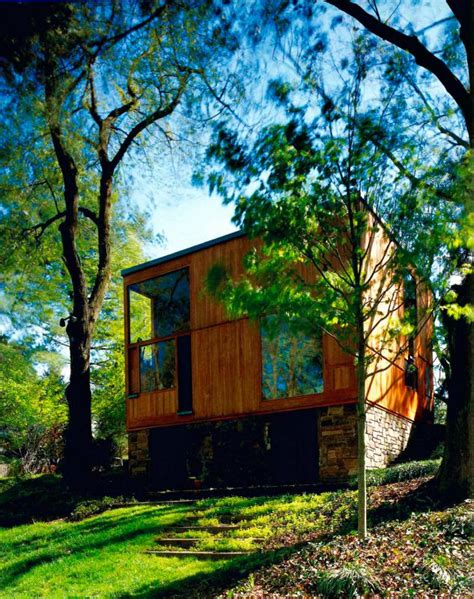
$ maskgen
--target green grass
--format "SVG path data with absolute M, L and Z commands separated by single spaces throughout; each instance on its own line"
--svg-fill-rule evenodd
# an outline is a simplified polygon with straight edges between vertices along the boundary
M 367 472 L 367 481 L 370 486 L 379 485 L 405 481 L 428 476 L 434 476 L 438 470 L 442 459 L 430 459 L 432 460 L 415 461 L 397 464 L 389 467 L 371 470 Z
M 98 597 L 145 596 L 158 589 L 164 591 L 168 585 L 186 580 L 198 574 L 209 574 L 224 567 L 224 562 L 211 562 L 192 559 L 161 558 L 144 554 L 145 550 L 153 547 L 155 538 L 165 526 L 180 522 L 187 508 L 165 506 L 161 507 L 134 507 L 113 510 L 77 523 L 60 521 L 47 523 L 38 523 L 2 530 L 0 534 L 0 597 L 7 597 Z
M 275 539 L 282 539 L 289 530 L 294 535 L 336 527 L 350 508 L 333 509 L 336 504 L 350 506 L 353 494 L 325 493 L 319 495 L 284 496 L 268 498 L 229 498 L 201 501 L 194 504 L 171 504 L 159 506 L 137 506 L 115 509 L 79 521 L 61 520 L 23 525 L 0 530 L 0 597 L 141 597 L 173 594 L 173 590 L 207 580 L 231 579 L 233 572 L 246 572 L 275 557 Z M 146 550 L 157 547 L 155 538 L 170 535 L 168 527 L 192 522 L 198 524 L 214 524 L 229 517 L 240 522 L 240 528 L 215 535 L 200 530 L 178 535 L 198 537 L 197 550 L 238 551 L 259 550 L 250 557 L 236 558 L 231 560 L 205 561 L 193 558 L 166 558 L 145 554 Z
M 248 498 L 236 497 L 202 500 L 192 504 L 142 505 L 114 508 L 114 499 L 107 497 L 100 499 L 72 497 L 65 492 L 57 478 L 42 477 L 24 481 L 0 480 L 0 515 L 6 528 L 0 528 L 0 597 L 105 597 L 206 597 L 206 589 L 222 588 L 250 574 L 260 566 L 278 562 L 288 553 L 296 550 L 300 542 L 313 538 L 326 538 L 336 532 L 353 530 L 355 526 L 355 492 L 351 490 L 327 493 Z M 174 535 L 198 538 L 195 550 L 256 551 L 252 555 L 229 560 L 205 561 L 194 558 L 170 558 L 146 554 L 147 550 L 157 548 L 156 538 Z M 214 525 L 220 523 L 236 523 L 239 529 L 216 533 L 199 530 L 171 532 L 169 526 L 191 524 Z M 396 468 L 391 475 L 385 471 L 384 478 L 416 475 L 424 470 L 419 466 Z M 30 523 L 32 519 L 51 520 Z M 30 524 L 14 524 L 29 520 Z

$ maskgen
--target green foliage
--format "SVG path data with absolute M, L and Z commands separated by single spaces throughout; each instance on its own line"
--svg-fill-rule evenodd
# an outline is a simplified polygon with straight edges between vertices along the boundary
M 67 417 L 67 411 L 64 399 L 64 385 L 61 377 L 54 366 L 39 375 L 32 365 L 36 355 L 31 349 L 17 343 L 8 342 L 4 337 L 0 341 L 0 398 L 0 419 L 2 423 L 1 444 L 3 454 L 8 459 L 17 461 L 20 469 L 25 472 L 37 472 L 57 466 L 61 456 L 61 433 Z
M 72 522 L 80 521 L 108 510 L 112 509 L 117 506 L 119 506 L 125 502 L 124 496 L 111 497 L 105 496 L 98 499 L 95 499 L 79 502 L 69 516 L 69 520 Z
M 380 585 L 372 572 L 366 567 L 355 562 L 349 563 L 340 568 L 325 571 L 315 575 L 316 580 L 314 586 L 316 591 L 324 597 L 333 598 L 343 597 L 356 598 L 362 595 L 379 593 L 381 589 Z
M 411 334 L 416 326 L 409 310 L 401 320 L 396 307 L 384 305 L 387 293 L 384 284 L 394 296 L 402 283 L 402 274 L 409 264 L 417 264 L 417 256 L 393 245 L 385 252 L 383 260 L 373 259 L 372 244 L 377 248 L 383 235 L 388 241 L 390 224 L 384 225 L 372 215 L 387 216 L 393 207 L 393 193 L 397 183 L 388 158 L 377 146 L 368 143 L 359 121 L 362 115 L 361 96 L 365 83 L 365 66 L 371 59 L 363 48 L 350 77 L 337 95 L 337 116 L 328 113 L 326 96 L 317 84 L 305 83 L 312 92 L 304 109 L 300 107 L 300 97 L 288 87 L 279 98 L 285 105 L 286 121 L 261 128 L 255 138 L 239 136 L 236 131 L 218 128 L 207 153 L 214 168 L 210 175 L 210 185 L 220 193 L 224 200 L 235 204 L 234 220 L 252 237 L 263 238 L 264 248 L 247 256 L 245 263 L 247 276 L 233 282 L 218 264 L 209 273 L 206 288 L 224 302 L 231 316 L 247 315 L 255 319 L 274 312 L 284 323 L 312 335 L 321 328 L 336 338 L 346 351 L 355 355 L 360 350 L 354 340 L 362 336 L 364 345 L 373 331 L 383 321 L 384 335 L 379 335 L 379 351 L 396 352 L 392 337 Z M 364 351 L 357 359 L 370 361 L 370 356 Z M 270 85 L 271 89 L 281 89 L 282 82 Z

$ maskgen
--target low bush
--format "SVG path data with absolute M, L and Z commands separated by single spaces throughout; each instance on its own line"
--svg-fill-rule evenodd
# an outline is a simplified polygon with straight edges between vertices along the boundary
M 105 496 L 101 498 L 88 500 L 78 503 L 67 520 L 74 521 L 80 521 L 92 516 L 96 515 L 113 508 L 118 507 L 124 504 L 125 498 L 122 496 L 113 497 Z
M 367 483 L 371 486 L 387 484 L 431 476 L 435 475 L 439 468 L 440 460 L 427 460 L 423 461 L 416 461 L 403 463 L 381 469 L 376 469 L 368 471 L 367 476 Z

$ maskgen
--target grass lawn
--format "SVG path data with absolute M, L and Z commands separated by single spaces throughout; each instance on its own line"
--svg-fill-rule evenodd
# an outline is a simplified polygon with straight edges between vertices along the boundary
M 273 542 L 276 537 L 282 538 L 288 533 L 302 537 L 309 532 L 339 525 L 352 510 L 353 494 L 326 493 L 318 495 L 288 496 L 273 498 L 232 498 L 205 500 L 193 503 L 130 507 L 114 509 L 78 522 L 59 520 L 0 529 L 0 597 L 29 597 L 33 596 L 58 597 L 139 597 L 174 594 L 179 587 L 182 593 L 185 585 L 190 587 L 205 579 L 231 580 L 234 575 L 241 575 L 264 563 L 273 561 L 280 554 Z M 234 559 L 213 561 L 190 558 L 164 558 L 144 553 L 156 546 L 155 538 L 161 535 L 169 536 L 166 532 L 171 526 L 187 524 L 211 525 L 237 519 L 241 528 L 218 535 L 203 531 L 182 533 L 199 539 L 196 549 L 228 551 L 260 549 L 255 553 Z M 258 546 L 254 541 L 258 537 Z
M 80 522 L 55 521 L 21 526 L 3 530 L 0 534 L 0 597 L 65 597 L 111 597 L 146 596 L 159 589 L 165 591 L 168 586 L 199 574 L 208 574 L 224 567 L 225 563 L 183 559 L 158 558 L 143 552 L 153 546 L 156 535 L 166 526 L 180 522 L 189 508 L 164 506 L 160 507 L 135 507 L 112 510 Z
M 351 532 L 355 526 L 355 491 L 249 498 L 233 497 L 203 500 L 193 503 L 173 503 L 158 505 L 135 505 L 114 509 L 77 521 L 78 514 L 87 515 L 90 505 L 79 506 L 71 517 L 0 528 L 0 597 L 197 597 L 233 597 L 235 592 L 248 593 L 248 597 L 265 596 L 258 593 L 283 591 L 312 597 L 323 569 L 347 563 L 352 576 L 357 568 L 365 570 L 352 556 L 365 553 Z M 399 539 L 409 537 L 408 546 L 421 546 L 427 574 L 419 580 L 422 590 L 441 588 L 449 582 L 442 570 L 455 572 L 456 553 L 445 555 L 431 545 L 440 543 L 445 532 L 432 536 L 431 530 L 446 529 L 447 540 L 458 552 L 464 547 L 456 545 L 465 515 L 452 516 L 447 512 L 430 511 L 430 520 L 410 524 L 413 511 L 423 515 L 433 506 L 417 490 L 421 479 L 407 483 L 400 482 L 371 488 L 371 518 L 374 525 L 389 527 L 377 529 L 377 539 L 384 538 L 384 551 L 397 546 L 395 557 L 386 560 L 392 569 L 402 569 L 404 546 Z M 188 557 L 164 557 L 145 553 L 151 549 L 166 549 L 166 545 L 157 544 L 157 537 L 179 536 L 171 527 L 187 525 L 214 526 L 233 523 L 235 527 L 216 532 L 203 529 L 181 531 L 180 537 L 194 537 L 196 550 L 250 551 L 242 557 L 212 561 Z M 15 494 L 15 483 L 3 482 L 6 500 L 0 497 L 0 513 L 6 510 Z M 467 588 L 469 578 L 462 573 L 453 577 L 453 590 Z M 19 505 L 25 510 L 25 496 L 30 496 L 23 490 L 19 495 Z M 420 565 L 419 552 L 415 551 L 411 563 Z M 391 477 L 396 480 L 409 475 L 392 472 Z M 31 489 L 45 484 L 41 479 L 31 483 Z M 368 566 L 376 564 L 372 553 L 382 550 L 373 548 Z M 412 532 L 419 526 L 426 532 L 418 536 Z M 61 496 L 61 500 L 68 509 L 72 506 Z

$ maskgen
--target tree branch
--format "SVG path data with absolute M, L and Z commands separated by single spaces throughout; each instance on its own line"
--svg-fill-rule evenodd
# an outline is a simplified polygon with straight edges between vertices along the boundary
M 324 0 L 329 4 L 351 16 L 361 23 L 371 33 L 412 55 L 418 65 L 432 73 L 441 83 L 460 108 L 468 126 L 470 117 L 469 94 L 462 83 L 444 62 L 427 49 L 416 36 L 406 34 L 382 22 L 355 3 L 348 0 Z M 448 4 L 456 4 L 460 1 L 448 0 Z M 463 0 L 462 4 L 467 3 Z
M 174 98 L 165 108 L 159 108 L 139 122 L 129 131 L 114 157 L 110 162 L 112 172 L 116 168 L 129 148 L 132 143 L 138 135 L 153 123 L 172 114 L 179 103 L 184 92 L 191 73 L 186 73 L 181 79 L 178 89 Z
M 23 237 L 32 233 L 37 243 L 39 243 L 40 239 L 48 227 L 55 222 L 65 217 L 66 214 L 64 210 L 63 212 L 58 213 L 52 217 L 43 222 L 37 224 L 31 227 L 22 230 Z
M 131 34 L 145 27 L 154 20 L 162 15 L 169 6 L 173 3 L 169 0 L 167 0 L 160 6 L 151 13 L 149 17 L 120 33 L 105 39 L 100 40 L 92 43 L 91 46 L 99 48 L 96 52 L 98 54 L 102 48 L 108 45 L 114 45 Z
M 59 212 L 52 217 L 43 222 L 37 224 L 29 228 L 23 229 L 23 235 L 27 235 L 31 233 L 34 235 L 36 241 L 39 241 L 41 237 L 49 226 L 58 220 L 62 219 L 66 217 L 66 211 L 61 211 L 63 212 Z M 96 214 L 91 210 L 87 208 L 83 207 L 79 207 L 78 211 L 86 217 L 90 219 L 98 227 L 98 218 Z
M 469 0 L 446 0 L 449 7 L 458 21 L 460 25 L 460 37 L 467 51 L 468 50 L 469 42 L 469 37 L 473 34 L 469 30 L 469 6 L 470 4 Z

